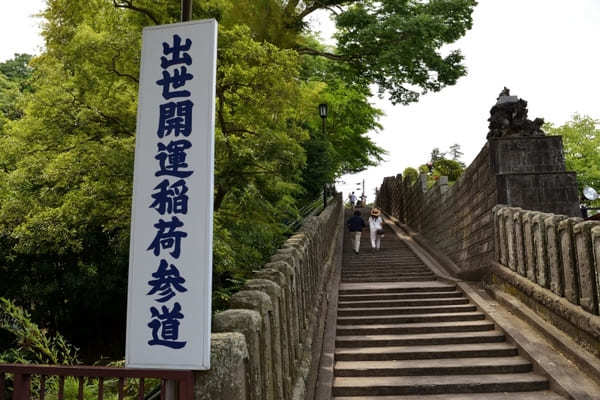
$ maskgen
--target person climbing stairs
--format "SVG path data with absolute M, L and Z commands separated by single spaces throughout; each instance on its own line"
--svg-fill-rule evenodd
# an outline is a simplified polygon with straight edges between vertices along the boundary
M 489 319 L 453 282 L 442 279 L 435 275 L 408 246 L 387 228 L 379 251 L 370 251 L 369 235 L 363 235 L 359 254 L 353 253 L 348 234 L 345 240 L 341 283 L 339 289 L 334 372 L 332 395 L 335 400 L 391 400 L 412 399 L 435 400 L 481 399 L 490 400 L 557 400 L 565 397 L 551 391 L 548 378 L 537 372 L 531 362 L 494 322 Z

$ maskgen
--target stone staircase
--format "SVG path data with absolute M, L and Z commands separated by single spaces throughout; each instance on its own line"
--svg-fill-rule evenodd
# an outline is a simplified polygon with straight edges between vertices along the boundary
M 402 241 L 391 232 L 385 234 L 380 251 L 371 251 L 367 230 L 362 237 L 360 254 L 355 255 L 351 249 L 349 234 L 346 238 L 338 306 L 333 393 L 335 400 L 398 400 L 403 399 L 446 400 L 471 399 L 502 400 L 565 399 L 550 390 L 547 378 L 534 372 L 533 366 L 491 321 L 453 284 L 439 280 Z

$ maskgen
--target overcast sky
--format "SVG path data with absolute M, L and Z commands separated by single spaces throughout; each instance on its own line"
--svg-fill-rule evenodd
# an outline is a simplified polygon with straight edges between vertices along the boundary
M 366 192 L 369 201 L 373 200 L 374 188 L 380 185 L 384 177 L 400 173 L 408 166 L 416 167 L 428 161 L 431 150 L 437 146 L 443 151 L 456 142 L 460 144 L 464 153 L 463 161 L 470 164 L 486 141 L 489 111 L 499 93 L 505 85 L 516 95 L 528 101 L 530 119 L 540 117 L 559 126 L 577 112 L 600 118 L 598 107 L 600 92 L 600 0 L 480 0 L 474 12 L 474 26 L 465 37 L 452 46 L 462 50 L 468 72 L 456 85 L 422 97 L 419 103 L 408 106 L 393 106 L 386 100 L 373 98 L 373 102 L 387 114 L 381 119 L 382 131 L 371 135 L 377 144 L 389 151 L 385 162 L 360 174 L 341 177 L 347 185 L 336 185 L 346 194 L 356 188 L 356 183 L 366 179 Z M 29 0 L 11 1 L 3 0 L 0 6 L 0 61 L 11 58 L 16 51 L 39 54 L 43 43 L 38 33 L 40 20 L 30 17 L 42 9 L 44 0 Z M 323 30 L 324 37 L 331 33 L 331 23 L 321 14 L 314 24 Z

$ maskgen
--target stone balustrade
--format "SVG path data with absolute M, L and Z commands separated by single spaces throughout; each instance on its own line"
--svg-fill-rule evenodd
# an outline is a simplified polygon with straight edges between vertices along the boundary
M 525 210 L 520 208 L 498 205 L 493 208 L 495 235 L 497 241 L 496 252 L 496 261 L 500 264 L 544 288 L 578 306 L 587 312 L 598 315 L 600 308 L 599 304 L 600 294 L 600 221 L 584 221 L 580 218 Z
M 338 195 L 319 216 L 309 217 L 297 233 L 291 236 L 263 268 L 254 272 L 254 277 L 246 282 L 242 290 L 233 295 L 229 309 L 214 316 L 211 346 L 211 370 L 196 373 L 195 400 L 296 400 L 314 397 L 326 312 L 331 298 L 329 294 L 335 273 L 341 266 L 343 226 L 342 196 Z

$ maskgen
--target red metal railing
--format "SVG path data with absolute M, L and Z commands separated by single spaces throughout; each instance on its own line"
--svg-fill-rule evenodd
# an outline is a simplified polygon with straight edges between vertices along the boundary
M 145 379 L 161 379 L 161 391 L 160 396 L 161 400 L 167 399 L 167 381 L 176 382 L 177 400 L 192 400 L 194 379 L 192 371 L 164 370 L 78 366 L 21 365 L 17 364 L 0 364 L 0 400 L 6 400 L 7 384 L 6 374 L 13 374 L 12 391 L 12 400 L 32 400 L 32 391 L 31 387 L 32 377 L 39 378 L 39 388 L 36 388 L 36 399 L 44 400 L 47 393 L 46 383 L 49 377 L 58 377 L 57 400 L 64 400 L 64 389 L 65 377 L 73 377 L 78 379 L 78 400 L 84 400 L 84 388 L 86 379 L 98 379 L 97 400 L 104 400 L 104 379 L 118 379 L 117 390 L 118 400 L 123 400 L 125 396 L 124 390 L 126 379 L 138 379 L 137 400 L 143 400 L 145 395 Z

